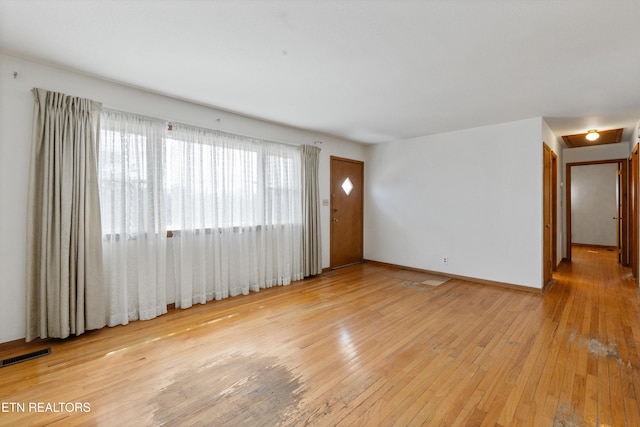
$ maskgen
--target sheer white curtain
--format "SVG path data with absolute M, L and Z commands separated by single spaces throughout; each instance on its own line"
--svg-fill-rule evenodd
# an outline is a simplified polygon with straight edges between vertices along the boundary
M 302 278 L 301 253 L 301 209 L 300 156 L 298 148 L 184 125 L 174 124 L 167 141 L 167 185 L 168 227 L 176 232 L 171 240 L 176 278 L 176 306 L 184 308 L 213 299 L 220 299 L 275 285 L 286 285 Z
M 108 109 L 102 109 L 99 149 L 99 174 L 103 240 L 103 250 L 108 306 L 107 313 L 108 325 L 126 324 L 131 320 L 150 319 L 166 312 L 166 239 L 165 208 L 165 143 L 164 138 L 166 122 L 150 118 Z

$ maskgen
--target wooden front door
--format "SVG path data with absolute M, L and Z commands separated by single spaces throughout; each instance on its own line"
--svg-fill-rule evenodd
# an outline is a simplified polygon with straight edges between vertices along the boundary
M 351 264 L 362 262 L 363 258 L 363 206 L 364 162 L 335 157 L 332 156 L 330 166 L 331 194 L 330 261 L 331 269 Z

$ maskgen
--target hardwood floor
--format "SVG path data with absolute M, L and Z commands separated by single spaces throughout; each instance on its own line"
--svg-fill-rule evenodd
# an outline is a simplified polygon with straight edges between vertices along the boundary
M 574 262 L 554 273 L 555 283 L 542 295 L 452 280 L 437 287 L 422 285 L 420 274 L 368 264 L 353 266 L 284 287 L 173 312 L 157 319 L 93 332 L 70 340 L 47 342 L 53 354 L 0 369 L 0 425 L 90 425 L 94 426 L 191 425 L 308 425 L 549 426 L 640 426 L 640 317 L 639 294 L 628 269 L 616 265 L 614 252 L 576 247 L 573 252 Z M 25 347 L 0 352 L 2 360 L 25 351 Z

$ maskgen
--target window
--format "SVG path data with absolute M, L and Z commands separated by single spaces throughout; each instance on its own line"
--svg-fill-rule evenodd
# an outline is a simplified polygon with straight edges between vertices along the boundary
M 299 148 L 178 124 L 170 132 L 165 121 L 102 108 L 98 163 L 103 231 L 103 250 L 109 297 L 109 325 L 124 323 L 135 318 L 151 318 L 166 311 L 166 286 L 174 286 L 175 306 L 185 308 L 194 304 L 246 293 L 275 285 L 283 285 L 302 278 L 302 226 L 301 153 Z M 172 266 L 173 276 L 167 276 L 167 265 Z
M 279 224 L 301 224 L 301 194 L 300 155 L 297 147 L 265 142 L 214 131 L 182 125 L 173 125 L 173 130 L 168 131 L 164 122 L 136 116 L 132 119 L 107 110 L 101 121 L 99 171 L 103 233 L 107 235 L 126 235 L 130 238 L 142 232 L 148 233 L 151 225 L 154 232 L 186 230 L 208 230 L 223 228 L 248 228 Z
M 162 176 L 157 169 L 157 164 L 162 162 L 162 157 L 147 134 L 102 127 L 100 133 L 98 172 L 100 191 L 102 224 L 103 234 L 112 235 L 135 235 L 143 231 L 161 232 L 163 228 L 158 205 L 162 199 L 158 194 L 163 186 Z
M 189 223 L 198 224 L 200 228 L 232 227 L 257 225 L 253 210 L 258 194 L 258 154 L 255 150 L 234 148 L 229 148 L 196 142 L 188 142 L 168 137 L 166 145 L 166 167 L 167 173 L 166 186 L 167 228 L 174 230 L 179 230 Z

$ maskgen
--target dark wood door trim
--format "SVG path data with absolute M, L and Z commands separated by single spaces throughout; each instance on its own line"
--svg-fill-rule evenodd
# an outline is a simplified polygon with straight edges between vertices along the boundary
M 619 261 L 623 266 L 628 267 L 629 265 L 629 222 L 629 200 L 628 196 L 629 186 L 628 171 L 629 161 L 622 161 L 618 167 L 618 222 L 617 227 L 619 254 Z
M 553 163 L 552 156 L 553 152 L 547 144 L 543 144 L 543 290 L 551 280 L 554 262 L 552 258 L 553 254 L 552 246 L 553 238 L 553 213 L 552 211 L 553 207 L 552 198 L 554 193 L 552 190 L 553 175 L 552 168 Z
M 629 237 L 629 263 L 632 270 L 632 274 L 634 278 L 638 279 L 639 255 L 639 238 L 638 234 L 639 230 L 639 199 L 638 194 L 640 181 L 639 174 L 639 145 L 636 143 L 629 159 L 629 205 L 628 209 L 629 215 L 628 227 Z
M 552 162 L 551 164 L 552 168 L 551 185 L 551 212 L 552 216 L 551 220 L 552 230 L 552 246 L 551 250 L 552 254 L 552 271 L 556 271 L 558 266 L 558 235 L 558 199 L 558 157 L 555 152 L 551 151 Z

